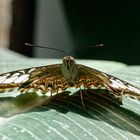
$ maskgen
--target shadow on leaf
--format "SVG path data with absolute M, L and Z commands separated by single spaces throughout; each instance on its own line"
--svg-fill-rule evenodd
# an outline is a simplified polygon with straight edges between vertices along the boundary
M 118 98 L 118 100 L 108 94 L 106 90 L 105 92 L 99 91 L 98 92 L 87 90 L 86 94 L 83 94 L 83 98 L 85 107 L 84 109 L 81 103 L 80 93 L 78 92 L 74 93 L 73 95 L 69 96 L 69 92 L 64 92 L 60 94 L 58 94 L 52 98 L 45 96 L 39 96 L 35 93 L 29 93 L 20 95 L 14 98 L 12 97 L 8 97 L 0 98 L 0 107 L 1 105 L 0 113 L 0 117 L 10 117 L 17 114 L 32 112 L 40 112 L 38 113 L 44 112 L 49 113 L 49 110 L 55 110 L 60 113 L 67 115 L 68 112 L 72 112 L 75 113 L 75 117 L 82 116 L 86 119 L 90 118 L 91 119 L 99 121 L 102 121 L 112 126 L 129 132 L 140 136 L 140 116 L 134 112 L 123 107 L 122 103 Z

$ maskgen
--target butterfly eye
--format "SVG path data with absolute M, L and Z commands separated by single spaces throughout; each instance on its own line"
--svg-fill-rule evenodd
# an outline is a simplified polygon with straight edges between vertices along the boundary
M 70 60 L 70 66 L 72 64 L 72 60 Z
M 74 64 L 73 63 L 73 60 L 70 60 L 70 65 Z

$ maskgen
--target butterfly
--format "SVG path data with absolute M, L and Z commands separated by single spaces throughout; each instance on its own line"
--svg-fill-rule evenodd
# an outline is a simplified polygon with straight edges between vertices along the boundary
M 71 87 L 78 88 L 84 87 L 85 91 L 87 90 L 85 89 L 99 88 L 97 89 L 103 88 L 107 89 L 114 97 L 122 99 L 123 97 L 127 96 L 133 99 L 137 99 L 140 100 L 140 89 L 120 79 L 113 76 L 100 71 L 86 66 L 81 64 L 76 64 L 75 59 L 71 56 L 65 56 L 63 59 L 62 64 L 57 64 L 45 66 L 37 67 L 14 71 L 2 74 L 0 74 L 0 92 L 3 92 L 13 90 L 16 88 L 22 93 L 26 93 L 32 90 L 33 91 L 40 91 L 45 94 L 50 93 L 53 97 L 56 93 L 60 93 Z M 80 90 L 82 92 L 80 92 L 82 104 L 84 106 L 83 98 L 82 96 L 83 92 Z

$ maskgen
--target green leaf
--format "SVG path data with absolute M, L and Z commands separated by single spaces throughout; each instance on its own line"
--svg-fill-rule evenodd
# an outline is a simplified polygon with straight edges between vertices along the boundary
M 39 96 L 34 93 L 30 94 L 30 93 L 17 96 L 14 96 L 15 92 L 9 94 L 5 93 L 0 95 L 0 139 L 25 140 L 29 139 L 32 140 L 49 140 L 54 139 L 61 140 L 63 139 L 68 140 L 86 140 L 84 139 L 93 140 L 117 140 L 130 140 L 136 140 L 140 139 L 140 102 L 128 98 L 123 100 L 123 105 L 121 102 L 113 100 L 113 97 L 110 96 L 108 92 L 102 90 L 94 91 L 89 90 L 84 96 L 84 101 L 85 109 L 82 105 L 80 96 L 78 92 L 70 96 L 66 91 L 50 100 L 50 98 L 45 96 Z M 136 86 L 139 86 L 140 80 L 140 67 L 136 66 L 130 67 L 120 63 L 104 61 L 80 61 L 77 63 L 83 63 L 88 62 L 86 64 L 103 71 L 110 73 L 123 79 L 128 81 Z M 18 68 L 22 68 L 28 63 L 14 62 L 9 64 L 7 69 L 5 71 Z M 46 61 L 42 60 L 29 60 L 27 67 L 35 65 L 37 63 L 41 65 L 47 63 Z M 5 68 L 5 66 L 0 68 Z M 1 73 L 3 70 L 1 69 Z

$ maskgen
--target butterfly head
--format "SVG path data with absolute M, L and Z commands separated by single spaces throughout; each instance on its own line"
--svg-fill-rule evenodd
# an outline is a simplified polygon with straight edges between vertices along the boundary
M 72 68 L 76 63 L 73 57 L 71 56 L 65 56 L 63 59 L 63 65 L 67 68 L 65 69 L 69 69 L 68 70 Z

